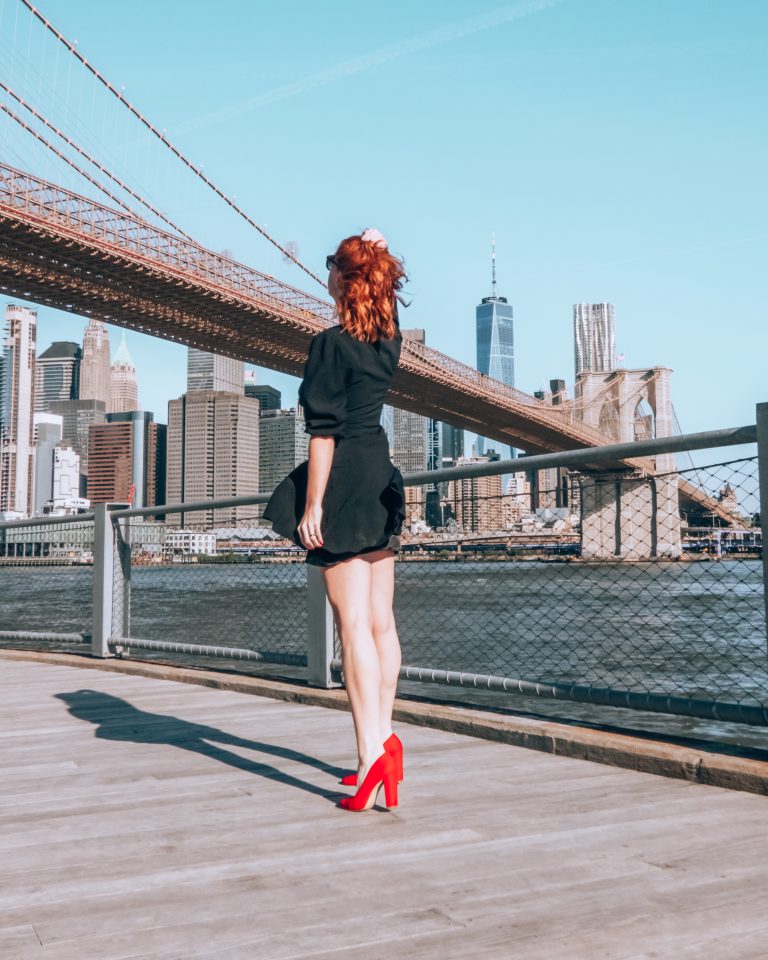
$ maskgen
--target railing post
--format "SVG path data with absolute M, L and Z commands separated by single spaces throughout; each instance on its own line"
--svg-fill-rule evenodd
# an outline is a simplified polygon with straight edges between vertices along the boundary
M 765 533 L 768 526 L 768 402 L 756 404 L 756 419 L 757 437 L 760 508 L 760 522 L 762 545 L 762 556 L 766 626 L 766 639 L 768 643 L 768 550 L 766 550 Z
M 93 575 L 93 621 L 91 651 L 91 656 L 105 658 L 110 656 L 108 641 L 112 634 L 114 571 L 114 558 L 115 552 L 113 523 L 108 511 L 108 504 L 94 504 Z
M 307 563 L 307 681 L 310 686 L 329 688 L 342 686 L 331 678 L 331 665 L 334 655 L 334 630 L 332 610 L 327 598 L 323 572 L 319 567 Z
M 113 534 L 115 546 L 114 557 L 112 634 L 112 638 L 127 638 L 131 636 L 130 627 L 131 560 L 130 527 L 130 519 L 122 519 L 113 524 Z

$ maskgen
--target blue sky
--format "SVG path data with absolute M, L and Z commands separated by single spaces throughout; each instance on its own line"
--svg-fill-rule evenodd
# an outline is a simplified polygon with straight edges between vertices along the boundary
M 674 402 L 683 432 L 754 423 L 754 403 L 768 399 L 767 159 L 768 7 L 757 0 L 532 0 L 526 3 L 390 2 L 385 6 L 350 2 L 273 4 L 222 0 L 215 6 L 196 0 L 134 0 L 129 6 L 88 0 L 40 0 L 39 9 L 160 128 L 281 242 L 296 241 L 301 258 L 316 271 L 341 237 L 370 225 L 380 228 L 407 262 L 413 306 L 403 314 L 402 325 L 425 327 L 428 344 L 471 364 L 475 363 L 474 306 L 490 289 L 490 235 L 497 234 L 498 290 L 515 306 L 516 385 L 530 393 L 557 376 L 573 387 L 572 304 L 580 300 L 615 302 L 618 346 L 626 367 L 671 366 Z M 202 189 L 107 98 L 37 31 L 17 0 L 0 0 L 0 33 L 28 55 L 11 77 L 62 121 L 78 118 L 82 142 L 91 143 L 204 244 L 315 293 L 312 283 Z M 137 366 L 141 404 L 165 422 L 167 401 L 184 391 L 185 349 L 128 331 L 127 342 Z M 84 321 L 40 307 L 38 344 L 81 337 Z M 47 164 L 16 133 L 8 139 L 10 163 Z M 259 369 L 258 379 L 282 388 L 286 406 L 295 403 L 298 380 Z M 59 81 L 56 94 L 40 79 L 53 74 Z

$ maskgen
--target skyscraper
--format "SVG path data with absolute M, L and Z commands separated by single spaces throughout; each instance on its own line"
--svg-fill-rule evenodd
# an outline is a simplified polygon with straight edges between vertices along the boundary
M 126 412 L 139 410 L 137 381 L 135 367 L 128 351 L 124 332 L 120 344 L 111 365 L 110 413 Z
M 106 405 L 102 400 L 74 400 L 54 401 L 50 403 L 50 412 L 61 416 L 63 420 L 62 440 L 71 444 L 78 457 L 81 476 L 80 485 L 80 496 L 84 497 L 87 493 L 89 434 L 91 425 L 105 422 L 107 413 Z
M 441 465 L 446 465 L 446 461 L 450 461 L 449 465 L 455 464 L 458 458 L 464 455 L 464 432 L 462 428 L 459 428 L 446 423 L 442 423 L 442 442 Z
M 80 382 L 79 399 L 102 401 L 105 405 L 105 409 L 109 409 L 111 401 L 111 372 L 109 334 L 103 322 L 91 318 L 84 334 L 82 357 L 80 367 Z
M 78 399 L 79 393 L 80 365 L 83 351 L 78 343 L 66 341 L 56 341 L 37 358 L 35 374 L 35 413 L 50 412 L 50 403 L 56 401 Z
M 190 390 L 182 398 L 169 401 L 168 424 L 167 498 L 169 503 L 176 503 L 244 496 L 259 493 L 259 405 L 257 401 L 236 393 Z M 233 526 L 254 516 L 255 507 L 247 506 L 183 514 L 169 514 L 167 520 L 169 526 L 209 527 L 213 525 Z
M 491 296 L 483 298 L 476 308 L 476 335 L 477 367 L 478 371 L 510 386 L 514 386 L 514 356 L 513 309 L 505 297 L 496 295 L 496 262 L 494 237 L 492 252 L 492 291 Z M 480 456 L 484 455 L 487 448 L 492 447 L 504 458 L 516 456 L 513 447 L 477 435 L 477 449 Z
M 386 404 L 383 409 L 382 422 L 390 443 L 392 462 L 403 472 L 414 472 L 429 469 L 430 443 L 430 421 L 427 417 Z M 401 331 L 404 338 L 415 340 L 421 343 L 425 343 L 425 330 L 420 329 L 405 329 Z
M 134 507 L 153 506 L 164 501 L 166 426 L 155 423 L 152 413 L 140 411 L 108 413 L 106 423 L 92 425 L 90 429 L 88 495 L 92 503 L 115 502 L 131 502 Z
M 34 486 L 32 510 L 33 515 L 41 515 L 45 504 L 53 498 L 54 450 L 62 438 L 63 417 L 43 412 L 34 414 L 35 453 L 34 468 Z
M 430 468 L 430 419 L 422 415 L 385 404 L 382 411 L 382 424 L 388 437 L 393 464 L 404 473 L 423 471 Z M 410 485 L 405 488 L 406 500 L 406 525 L 425 519 L 426 499 L 424 487 Z M 423 328 L 401 329 L 402 337 L 425 343 L 425 332 Z
M 256 382 L 253 371 L 248 371 L 245 375 L 244 385 L 246 397 L 259 400 L 261 415 L 267 410 L 272 410 L 281 409 L 281 392 L 277 389 L 266 384 L 260 384 Z
M 271 493 L 274 488 L 291 470 L 308 457 L 309 437 L 304 428 L 304 417 L 301 405 L 297 408 L 261 410 L 259 424 L 259 484 L 260 492 Z
M 0 397 L 0 512 L 13 511 L 27 515 L 31 513 L 33 493 L 34 429 L 33 425 L 37 312 L 22 306 L 10 303 L 5 310 L 6 332 L 3 344 L 3 360 L 2 389 Z
M 500 474 L 465 478 L 449 481 L 447 499 L 451 512 L 457 523 L 465 532 L 489 532 L 502 529 L 504 523 L 502 505 L 502 482 Z M 486 457 L 462 457 L 458 458 L 457 465 L 486 461 Z
M 187 374 L 187 392 L 194 391 L 223 391 L 244 395 L 244 365 L 242 361 L 206 352 L 189 346 L 188 351 Z
M 79 489 L 80 467 L 79 457 L 70 445 L 65 442 L 61 442 L 53 450 L 53 484 L 52 499 L 54 508 L 71 506 L 79 501 Z M 81 501 L 83 506 L 88 506 L 88 501 Z
M 577 378 L 581 372 L 595 372 L 610 371 L 615 368 L 615 306 L 611 303 L 579 303 L 573 305 L 575 372 Z

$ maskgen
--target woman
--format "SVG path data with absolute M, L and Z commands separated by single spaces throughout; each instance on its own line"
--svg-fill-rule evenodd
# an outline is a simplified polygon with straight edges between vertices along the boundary
M 305 432 L 310 434 L 309 457 L 275 488 L 264 512 L 276 531 L 307 548 L 306 562 L 322 567 L 326 590 L 341 641 L 343 670 L 355 728 L 358 754 L 358 772 L 344 777 L 342 783 L 359 786 L 355 795 L 340 801 L 345 810 L 363 810 L 372 807 L 383 784 L 388 808 L 397 804 L 397 782 L 402 779 L 402 744 L 392 730 L 392 713 L 401 658 L 393 611 L 394 559 L 405 514 L 403 477 L 390 460 L 388 439 L 380 423 L 383 402 L 399 360 L 402 341 L 396 303 L 405 274 L 402 262 L 391 254 L 382 235 L 374 229 L 344 239 L 327 259 L 329 292 L 335 302 L 339 323 L 318 333 L 311 340 L 298 397 L 305 414 Z

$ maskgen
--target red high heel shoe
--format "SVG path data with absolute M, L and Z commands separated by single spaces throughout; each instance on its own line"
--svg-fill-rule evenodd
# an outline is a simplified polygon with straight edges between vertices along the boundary
M 403 782 L 403 747 L 402 743 L 395 733 L 392 733 L 388 739 L 383 744 L 385 752 L 391 755 L 396 764 L 396 774 L 398 782 Z M 348 786 L 357 786 L 357 773 L 351 773 L 341 778 L 341 784 Z
M 353 796 L 341 798 L 339 804 L 342 808 L 354 811 L 368 810 L 375 804 L 380 788 L 384 786 L 386 807 L 391 808 L 398 805 L 396 767 L 394 760 L 388 753 L 383 752 L 372 765 L 366 775 L 361 786 Z

